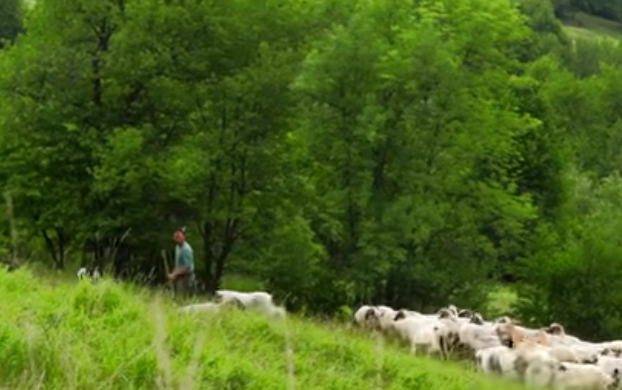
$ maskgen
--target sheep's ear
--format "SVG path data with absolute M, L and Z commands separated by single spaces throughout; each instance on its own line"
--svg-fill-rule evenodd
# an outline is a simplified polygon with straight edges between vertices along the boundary
M 374 308 L 370 308 L 366 311 L 365 316 L 365 318 L 366 320 L 375 315 L 375 311 Z

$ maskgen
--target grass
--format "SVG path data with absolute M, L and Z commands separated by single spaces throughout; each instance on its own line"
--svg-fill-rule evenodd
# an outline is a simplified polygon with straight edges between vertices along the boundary
M 488 302 L 487 313 L 492 317 L 497 317 L 503 315 L 508 315 L 513 313 L 514 308 L 518 301 L 518 296 L 516 292 L 512 287 L 500 285 L 488 294 Z
M 584 13 L 578 11 L 573 19 L 564 21 L 564 28 L 568 35 L 572 38 L 611 39 L 620 39 L 622 36 L 622 24 L 602 18 Z
M 95 286 L 87 282 L 44 284 L 27 269 L 11 273 L 0 269 L 0 387 L 11 389 L 103 390 L 108 389 L 177 389 L 260 390 L 283 389 L 328 390 L 367 389 L 476 390 L 517 389 L 516 385 L 477 374 L 458 363 L 443 362 L 409 355 L 404 349 L 341 325 L 290 316 L 286 322 L 272 322 L 248 313 L 232 311 L 213 317 L 205 314 L 179 315 L 172 298 L 105 280 Z

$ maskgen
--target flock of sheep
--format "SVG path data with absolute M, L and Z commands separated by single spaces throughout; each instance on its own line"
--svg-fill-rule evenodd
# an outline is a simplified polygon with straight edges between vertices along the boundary
M 581 389 L 598 390 L 621 388 L 622 356 L 622 340 L 596 343 L 585 341 L 565 333 L 563 326 L 557 323 L 538 329 L 524 327 L 510 317 L 502 317 L 493 321 L 485 321 L 480 314 L 467 309 L 458 310 L 454 305 L 442 308 L 436 314 L 425 314 L 408 310 L 395 310 L 389 307 L 364 305 L 354 313 L 354 322 L 362 328 L 380 332 L 388 337 L 394 337 L 409 344 L 412 353 L 423 352 L 429 355 L 438 355 L 442 358 L 455 357 L 469 358 L 474 361 L 478 371 L 513 379 L 533 388 L 549 388 L 559 390 Z
M 562 325 L 555 323 L 539 329 L 526 328 L 507 316 L 491 321 L 484 320 L 480 314 L 467 309 L 459 309 L 453 305 L 442 308 L 435 314 L 425 314 L 405 309 L 395 310 L 387 306 L 362 305 L 354 314 L 354 323 L 362 329 L 381 332 L 385 336 L 407 342 L 412 353 L 422 352 L 431 356 L 437 355 L 444 359 L 451 357 L 465 358 L 473 360 L 478 371 L 513 379 L 533 388 L 550 388 L 556 390 L 605 390 L 622 388 L 622 340 L 595 343 L 583 340 L 566 333 Z M 214 301 L 191 304 L 180 308 L 180 312 L 189 313 L 203 312 L 217 314 L 224 308 L 233 308 L 258 312 L 272 319 L 284 319 L 287 313 L 283 307 L 275 305 L 272 295 L 266 292 L 242 292 L 230 290 L 218 290 Z M 82 270 L 77 274 L 80 279 L 88 277 L 95 281 L 99 278 L 99 273 Z

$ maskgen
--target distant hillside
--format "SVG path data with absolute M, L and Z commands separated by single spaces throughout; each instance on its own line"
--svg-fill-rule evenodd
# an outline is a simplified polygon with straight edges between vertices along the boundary
M 609 38 L 618 39 L 622 37 L 622 24 L 614 21 L 591 15 L 581 12 L 577 12 L 572 19 L 562 21 L 562 22 L 567 33 L 574 38 L 580 37 L 599 38 Z

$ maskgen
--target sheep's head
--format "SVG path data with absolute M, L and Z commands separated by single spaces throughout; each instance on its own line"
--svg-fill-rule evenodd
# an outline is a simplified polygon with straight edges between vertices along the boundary
M 590 364 L 594 365 L 598 363 L 599 358 L 597 354 L 595 355 L 593 355 L 585 357 L 581 359 L 580 358 L 580 363 L 585 364 Z
M 517 320 L 515 320 L 507 316 L 503 316 L 501 317 L 496 319 L 494 322 L 498 324 L 502 324 L 513 323 L 518 325 L 521 323 Z
M 365 320 L 369 320 L 375 317 L 376 317 L 376 309 L 372 307 L 366 310 L 364 317 Z
M 557 323 L 551 323 L 548 327 L 544 328 L 545 332 L 555 335 L 563 335 L 565 334 L 565 330 L 563 326 L 561 324 Z
M 393 318 L 394 321 L 398 321 L 406 318 L 407 316 L 406 312 L 404 310 L 400 309 L 401 310 L 398 310 Z
M 510 322 L 502 325 L 497 328 L 497 333 L 503 343 L 505 343 L 511 348 L 534 346 L 537 343 L 533 341 L 535 340 L 530 340 L 524 333 L 517 329 L 514 323 Z
M 510 335 L 516 328 L 514 323 L 510 321 L 510 322 L 499 323 L 497 326 L 497 329 L 499 333 Z
M 618 358 L 622 356 L 622 349 L 618 348 L 611 348 L 610 347 L 612 356 L 616 357 Z
M 467 309 L 462 309 L 457 313 L 457 317 L 462 318 L 472 318 L 472 317 L 474 314 L 471 310 Z
M 235 308 L 243 311 L 247 309 L 246 308 L 242 302 L 237 298 L 233 297 L 229 297 L 231 298 L 221 300 L 220 303 L 223 307 L 226 307 Z
M 453 313 L 449 309 L 445 308 L 441 308 L 437 313 L 438 317 L 442 319 L 449 318 L 453 317 Z
M 528 342 L 528 341 L 524 334 L 523 334 L 512 327 L 509 331 L 510 338 L 512 346 L 510 347 L 515 348 L 518 346 Z
M 484 321 L 482 317 L 479 313 L 473 313 L 473 314 L 470 318 L 469 322 L 475 324 L 479 325 L 483 325 L 484 323 Z

